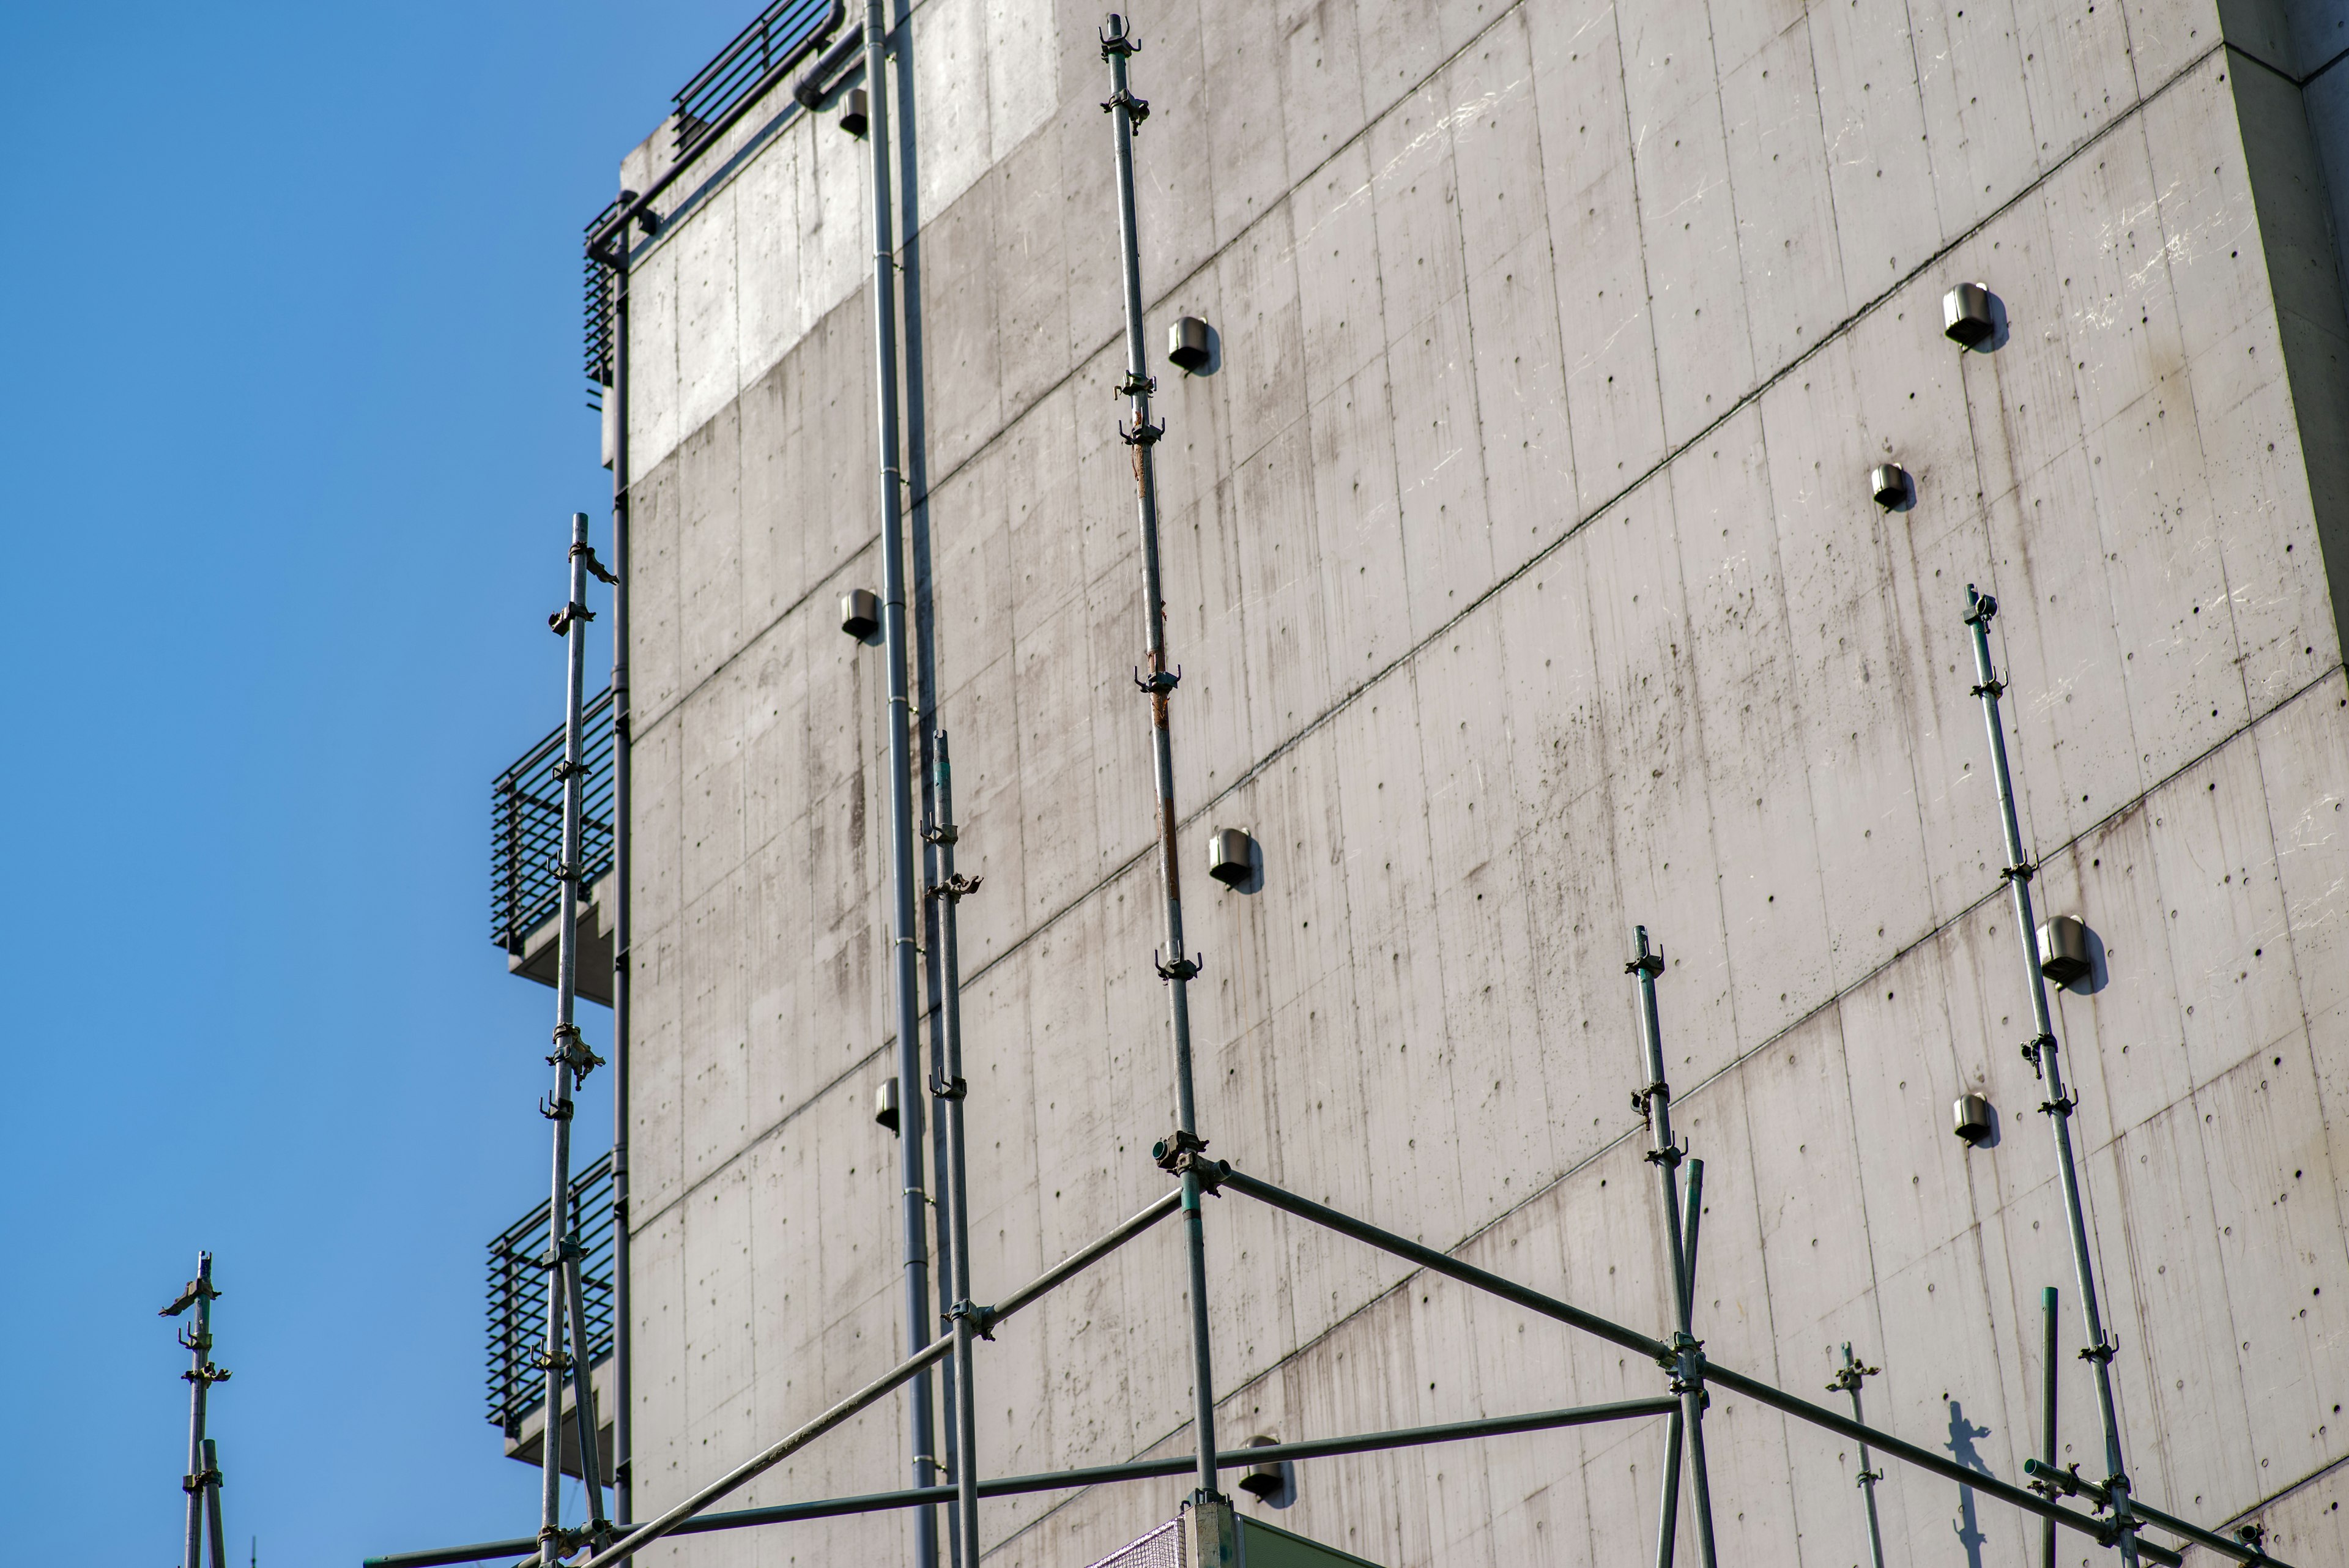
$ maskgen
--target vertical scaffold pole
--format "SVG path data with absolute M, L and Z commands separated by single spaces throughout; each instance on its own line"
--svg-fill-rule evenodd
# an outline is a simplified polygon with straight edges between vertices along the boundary
M 1678 1502 L 1679 1448 L 1685 1442 L 1692 1480 L 1693 1512 L 1702 1568 L 1715 1568 L 1716 1562 L 1702 1419 L 1705 1400 L 1702 1344 L 1692 1334 L 1694 1205 L 1688 1223 L 1683 1221 L 1678 1168 L 1683 1156 L 1673 1137 L 1670 1118 L 1670 1089 L 1665 1076 L 1654 981 L 1665 966 L 1661 948 L 1651 950 L 1646 928 L 1636 927 L 1637 952 L 1625 970 L 1636 978 L 1640 992 L 1641 1040 L 1649 1081 L 1645 1089 L 1633 1096 L 1651 1130 L 1651 1147 L 1645 1158 L 1658 1168 L 1677 1308 L 1672 1389 L 1682 1399 L 1681 1412 L 1668 1424 L 1665 1481 L 1659 1528 L 1658 1568 L 1671 1568 Z
M 1884 1568 L 1883 1550 L 1875 1489 L 1883 1473 L 1872 1470 L 1870 1452 L 1864 1442 L 1858 1445 L 1858 1473 L 1855 1482 L 1864 1492 L 1866 1520 L 1873 1568 Z M 1861 1380 L 1880 1372 L 1878 1368 L 1862 1366 L 1856 1358 L 1849 1342 L 1841 1345 L 1842 1364 L 1836 1376 L 1826 1386 L 1830 1391 L 1844 1391 L 1849 1395 L 1855 1422 L 1865 1423 L 1861 1399 Z
M 2060 1050 L 2036 950 L 2035 924 L 2029 884 L 2035 870 L 2024 855 L 1999 705 L 2003 688 L 1994 673 L 1988 630 L 1998 610 L 1995 599 L 1969 585 L 1965 623 L 1971 631 L 1977 678 L 1972 692 L 1982 704 L 2008 861 L 2002 874 L 2011 892 L 2018 943 L 2032 1002 L 2037 1035 L 2023 1046 L 2023 1054 L 2044 1077 L 2049 1097 L 2040 1107 L 2048 1117 L 2054 1137 L 2088 1344 L 2081 1354 L 2094 1367 L 2109 1474 L 2105 1483 L 2111 1495 L 2118 1546 L 2128 1568 L 2137 1568 L 2137 1522 L 2132 1511 L 2109 1367 L 2116 1348 L 2106 1337 L 2088 1241 L 2069 1120 L 2076 1102 L 2064 1093 Z
M 216 1443 L 208 1435 L 202 1441 L 203 1469 L 205 1475 L 204 1496 L 211 1568 L 226 1568 L 221 1492 L 225 1480 L 219 1467 Z
M 212 1520 L 212 1568 L 226 1568 L 219 1550 L 219 1476 L 214 1445 L 206 1433 L 210 1386 L 229 1380 L 232 1375 L 213 1363 L 211 1304 L 221 1293 L 212 1284 L 212 1257 L 209 1251 L 199 1251 L 196 1277 L 159 1315 L 174 1318 L 193 1309 L 193 1320 L 178 1335 L 179 1343 L 191 1352 L 191 1366 L 181 1376 L 191 1385 L 187 1469 L 181 1484 L 187 1500 L 182 1568 L 201 1568 L 207 1511 Z
M 896 330 L 897 296 L 889 150 L 888 36 L 884 0 L 866 0 L 864 31 L 869 163 L 874 228 L 872 306 L 875 349 L 876 424 L 888 712 L 887 724 L 890 847 L 893 882 L 893 971 L 900 1127 L 899 1141 L 905 1303 L 908 1354 L 920 1349 L 930 1338 L 926 1197 L 924 1188 L 922 1078 L 919 1064 L 919 985 L 916 876 L 912 795 L 912 722 L 901 479 Z M 913 1485 L 926 1489 L 935 1482 L 932 1386 L 926 1370 L 908 1386 Z M 937 1562 L 936 1511 L 926 1505 L 913 1510 L 916 1568 L 933 1568 Z
M 1136 486 L 1143 581 L 1147 673 L 1135 678 L 1150 702 L 1166 950 L 1156 969 L 1168 986 L 1175 1073 L 1175 1131 L 1157 1147 L 1159 1162 L 1180 1177 L 1187 1247 L 1197 1460 L 1195 1501 L 1218 1501 L 1205 1249 L 1198 1157 L 1206 1143 L 1197 1135 L 1187 986 L 1202 967 L 1184 948 L 1169 701 L 1181 678 L 1167 658 L 1153 449 L 1164 430 L 1150 423 L 1150 396 L 1155 385 L 1147 374 L 1133 155 L 1133 133 L 1148 114 L 1148 105 L 1129 89 L 1128 61 L 1140 47 L 1120 15 L 1111 14 L 1101 33 L 1101 47 L 1112 77 L 1111 100 L 1121 235 L 1127 365 L 1120 394 L 1128 399 L 1133 424 L 1120 432 L 1131 450 Z
M 933 734 L 934 791 L 937 818 L 928 836 L 936 849 L 940 880 L 929 889 L 938 905 L 941 989 L 936 1038 L 942 1048 L 941 1076 L 931 1085 L 931 1094 L 942 1103 L 941 1121 L 946 1128 L 947 1251 L 957 1298 L 949 1310 L 955 1341 L 950 1414 L 955 1425 L 955 1557 L 973 1568 L 979 1563 L 973 1346 L 978 1314 L 972 1293 L 964 1105 L 968 1087 L 962 1074 L 957 930 L 959 901 L 978 889 L 982 879 L 960 876 L 954 862 L 959 831 L 954 820 L 948 736 L 942 729 Z
M 2044 1462 L 2052 1469 L 2059 1466 L 2059 1422 L 2058 1418 L 2060 1332 L 2058 1287 L 2042 1287 L 2044 1332 L 2041 1452 Z M 2056 1557 L 2055 1521 L 2042 1519 L 2041 1568 L 2055 1568 Z
M 560 1520 L 562 1433 L 561 1410 L 564 1374 L 571 1371 L 580 1431 L 578 1463 L 589 1507 L 589 1534 L 600 1537 L 606 1530 L 583 1323 L 574 1324 L 574 1354 L 565 1354 L 565 1314 L 584 1303 L 578 1271 L 583 1250 L 574 1233 L 570 1149 L 574 1086 L 603 1061 L 584 1044 L 575 1023 L 578 899 L 584 867 L 584 691 L 586 623 L 595 618 L 585 603 L 587 575 L 610 576 L 592 556 L 586 513 L 572 514 L 565 602 L 548 623 L 565 642 L 564 750 L 558 772 L 563 787 L 560 858 L 554 871 L 558 888 L 557 1018 L 547 1064 L 554 1069 L 554 1095 L 540 1108 L 553 1125 L 548 1251 L 540 1261 L 547 1280 L 546 1331 L 539 1363 L 544 1373 L 539 1561 L 552 1565 L 567 1550 Z
M 629 284 L 627 235 L 624 232 L 615 244 L 612 383 L 606 395 L 616 400 L 613 473 L 612 649 L 613 802 L 614 862 L 609 903 L 613 929 L 612 1024 L 613 1126 L 613 1518 L 623 1528 L 634 1522 L 632 1473 L 633 1431 L 633 1359 L 629 1144 L 631 1108 L 632 717 L 629 680 L 630 469 L 628 369 Z

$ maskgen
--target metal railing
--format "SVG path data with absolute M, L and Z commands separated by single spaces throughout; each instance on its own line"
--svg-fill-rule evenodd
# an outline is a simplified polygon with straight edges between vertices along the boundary
M 519 1434 L 521 1421 L 544 1404 L 544 1373 L 537 1361 L 544 1331 L 548 1273 L 543 1262 L 549 1251 L 549 1204 L 543 1201 L 489 1243 L 487 1265 L 487 1417 L 511 1438 Z M 614 1344 L 612 1259 L 615 1236 L 611 1155 L 607 1153 L 576 1175 L 572 1185 L 576 1238 L 585 1251 L 580 1263 L 590 1360 L 598 1365 L 611 1355 Z
M 735 106 L 767 84 L 778 69 L 795 62 L 803 46 L 833 16 L 833 0 L 775 0 L 674 97 L 674 145 L 681 161 Z
M 556 914 L 560 902 L 563 791 L 557 773 L 563 758 L 564 732 L 560 725 L 497 777 L 492 785 L 492 940 L 512 953 L 520 953 L 528 934 Z M 612 692 L 607 689 L 585 707 L 584 810 L 580 881 L 583 891 L 610 870 L 614 863 Z

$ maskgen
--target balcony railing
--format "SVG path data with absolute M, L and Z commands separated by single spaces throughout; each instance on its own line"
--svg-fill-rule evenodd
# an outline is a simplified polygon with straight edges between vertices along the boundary
M 524 1417 L 544 1406 L 544 1374 L 534 1359 L 543 1351 L 549 1274 L 543 1262 L 549 1251 L 549 1204 L 543 1201 L 490 1243 L 488 1250 L 488 1419 L 514 1438 Z M 607 1153 L 574 1177 L 574 1235 L 585 1251 L 581 1265 L 590 1362 L 598 1364 L 613 1352 L 612 1262 L 615 1240 L 611 1156 Z
M 555 771 L 563 757 L 564 732 L 559 726 L 495 779 L 492 788 L 492 940 L 512 954 L 521 954 L 530 933 L 555 915 L 560 907 L 563 790 Z M 614 862 L 612 695 L 608 689 L 587 703 L 583 714 L 584 795 L 582 892 L 611 869 Z
M 728 111 L 767 83 L 777 70 L 795 63 L 802 47 L 832 16 L 833 0 L 775 0 L 674 97 L 674 147 L 682 160 Z

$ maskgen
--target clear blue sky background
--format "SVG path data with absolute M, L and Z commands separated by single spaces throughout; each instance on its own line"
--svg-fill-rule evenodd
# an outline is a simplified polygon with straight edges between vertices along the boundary
M 568 513 L 586 509 L 605 538 L 609 492 L 581 378 L 579 229 L 614 191 L 617 159 L 660 120 L 670 93 L 756 12 L 753 0 L 626 6 L 594 0 L 473 5 L 87 5 L 23 0 L 0 8 L 0 114 L 17 188 L 5 222 L 0 661 L 8 702 L 0 909 L 0 1502 L 10 1563 L 165 1568 L 179 1560 L 187 1393 L 172 1324 L 156 1315 L 210 1247 L 222 1283 L 217 1356 L 235 1376 L 214 1397 L 233 1558 L 258 1533 L 264 1564 L 354 1565 L 367 1552 L 532 1532 L 535 1476 L 504 1457 L 482 1410 L 482 1243 L 545 1191 L 546 1124 L 536 1115 L 554 993 L 507 975 L 488 937 L 488 781 L 560 716 L 560 652 L 543 618 L 560 600 Z M 583 1112 L 583 1152 L 608 1144 L 607 1075 Z

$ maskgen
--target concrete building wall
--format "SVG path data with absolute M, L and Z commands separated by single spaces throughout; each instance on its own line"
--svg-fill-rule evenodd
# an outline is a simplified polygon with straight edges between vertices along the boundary
M 2026 831 L 2045 909 L 2079 913 L 2102 943 L 2098 981 L 2060 998 L 2132 1468 L 2141 1494 L 2208 1521 L 2262 1510 L 2279 1552 L 2304 1565 L 2348 1557 L 2349 711 L 2328 466 L 2348 452 L 2327 333 L 2340 333 L 2318 82 L 2253 90 L 2221 34 L 2259 21 L 2189 0 L 1195 0 L 1142 5 L 1144 292 L 1155 353 L 1178 314 L 1221 331 L 1222 365 L 1204 378 L 1159 369 L 1178 798 L 1194 872 L 1211 826 L 1247 826 L 1263 844 L 1253 895 L 1193 878 L 1203 1131 L 1238 1165 L 1649 1328 L 1668 1296 L 1650 1168 L 1640 1160 L 1632 992 L 1621 970 L 1635 921 L 1671 958 L 1659 986 L 1682 1128 L 1708 1164 L 1699 1330 L 1709 1355 L 1795 1389 L 1816 1389 L 1847 1339 L 1883 1370 L 1870 1414 L 2018 1480 L 2037 1415 L 2039 1287 L 2062 1285 L 2079 1340 L 2002 857 L 1961 623 L 1969 582 L 1992 591 Z M 870 1100 L 891 1067 L 881 656 L 841 636 L 844 589 L 878 584 L 864 151 L 825 116 L 744 131 L 636 265 L 628 389 L 633 483 L 639 1517 L 672 1501 L 885 1367 L 900 1351 L 896 1152 Z M 936 682 L 924 700 L 955 738 L 963 866 L 985 889 L 962 905 L 978 1294 L 999 1293 L 1164 1189 L 1147 1158 L 1171 1117 L 1131 480 L 1115 431 L 1121 347 L 1106 85 L 1092 9 L 1048 0 L 925 0 L 912 8 L 917 230 L 911 238 L 923 393 L 911 493 L 926 554 Z M 1208 1213 L 1217 1391 L 1226 1438 L 1301 1438 L 1654 1392 L 1653 1369 L 1232 1197 Z M 1658 1423 L 1302 1466 L 1287 1526 L 1386 1564 L 1639 1561 L 1652 1528 Z M 1179 1451 L 1190 1406 L 1177 1241 L 1148 1237 L 1006 1328 L 978 1367 L 986 1474 Z M 1842 1564 L 1859 1559 L 1856 1455 L 1739 1399 L 1716 1397 L 1709 1428 L 1723 1559 Z M 1177 1480 L 986 1507 L 989 1561 L 1091 1562 L 1174 1510 Z M 1897 1467 L 1883 1490 L 1889 1562 L 2023 1564 L 2036 1527 Z M 698 1564 L 889 1561 L 905 1553 L 902 1517 L 706 1535 L 647 1555 Z M 867 1417 L 770 1474 L 744 1502 L 904 1483 L 901 1411 Z M 2001 296 L 2010 330 L 1994 353 L 1961 354 L 1940 336 L 1940 295 L 1978 278 Z M 2064 1372 L 2069 1458 L 2101 1463 L 2085 1368 Z M 1990 1096 L 1999 1137 L 1970 1150 L 1950 1136 L 1950 1100 Z M 1895 456 L 1917 476 L 1913 511 L 1880 512 L 1868 464 Z

